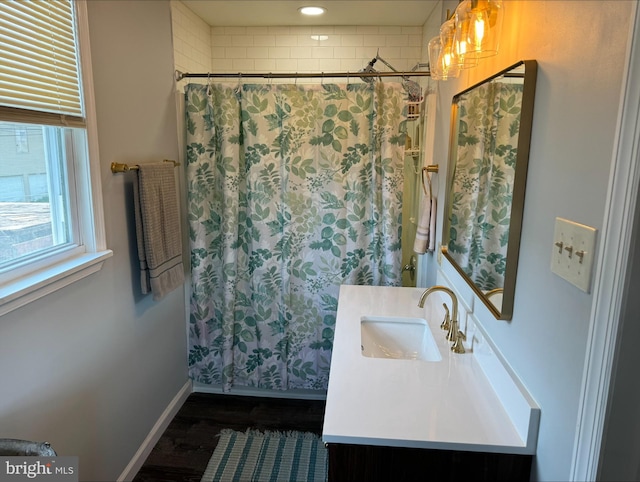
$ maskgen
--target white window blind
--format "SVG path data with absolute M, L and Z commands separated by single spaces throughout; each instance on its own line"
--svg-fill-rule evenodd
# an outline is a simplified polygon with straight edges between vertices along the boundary
M 72 0 L 1 0 L 0 5 L 0 100 L 0 120 L 27 122 L 39 122 L 51 125 L 85 125 L 75 38 Z

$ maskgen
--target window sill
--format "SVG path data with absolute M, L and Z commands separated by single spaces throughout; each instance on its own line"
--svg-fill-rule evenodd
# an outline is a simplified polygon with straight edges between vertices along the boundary
M 90 275 L 100 270 L 105 260 L 113 255 L 111 249 L 94 253 L 86 253 L 69 259 L 6 284 L 0 287 L 0 316 L 1 316 Z

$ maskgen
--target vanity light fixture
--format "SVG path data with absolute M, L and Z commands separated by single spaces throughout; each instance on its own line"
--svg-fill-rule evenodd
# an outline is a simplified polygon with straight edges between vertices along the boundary
M 480 59 L 498 54 L 499 41 L 504 13 L 502 0 L 465 0 L 459 4 L 454 13 L 455 24 L 456 28 L 455 40 L 459 53 L 463 52 L 466 57 Z
M 470 67 L 472 64 L 465 65 L 465 59 L 457 54 L 455 47 L 455 25 L 453 17 L 442 24 L 439 37 L 436 37 L 429 42 L 429 52 L 430 58 L 436 59 L 431 63 L 431 68 L 432 78 L 439 80 L 446 80 L 450 78 L 458 77 L 461 68 Z M 440 51 L 436 51 L 439 45 Z
M 430 62 L 430 75 L 432 79 L 437 80 L 449 80 L 447 79 L 458 77 L 460 70 L 457 59 L 450 49 L 450 47 L 446 52 L 440 37 L 433 37 L 428 44 L 428 50 Z
M 326 12 L 326 8 L 319 6 L 303 6 L 305 7 L 300 7 L 298 10 L 301 14 L 311 16 L 316 16 L 324 14 Z
M 457 77 L 462 69 L 473 67 L 477 66 L 479 59 L 497 54 L 504 10 L 501 0 L 463 0 L 458 5 L 453 15 L 447 11 L 447 20 L 440 27 L 439 36 L 432 38 L 428 43 L 429 61 L 432 77 L 436 80 L 446 80 Z
M 318 41 L 324 41 L 329 39 L 329 36 L 327 35 L 319 35 L 313 34 L 315 35 L 311 35 L 311 39 Z
M 457 25 L 455 21 L 455 13 L 451 18 L 442 25 L 440 29 L 440 37 L 443 43 L 444 54 L 447 54 L 453 58 L 459 69 L 464 69 L 476 67 L 478 63 L 478 58 L 467 55 L 466 49 L 461 46 L 465 45 L 457 41 L 456 33 L 457 31 Z

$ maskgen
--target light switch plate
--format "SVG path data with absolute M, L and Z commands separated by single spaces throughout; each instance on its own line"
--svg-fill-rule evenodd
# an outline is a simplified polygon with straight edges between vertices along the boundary
M 573 284 L 580 289 L 588 293 L 590 289 L 592 267 L 594 259 L 597 229 L 561 218 L 556 218 L 552 250 L 551 265 L 551 271 Z

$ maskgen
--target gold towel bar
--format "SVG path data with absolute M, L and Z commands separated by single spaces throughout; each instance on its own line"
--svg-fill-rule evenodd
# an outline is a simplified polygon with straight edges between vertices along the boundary
M 134 165 L 130 166 L 126 163 L 122 163 L 112 162 L 111 165 L 111 169 L 112 173 L 119 173 L 126 172 L 139 169 L 139 165 Z M 179 162 L 172 160 L 166 160 L 166 159 L 162 162 L 170 162 L 174 164 L 174 167 L 181 166 Z
M 432 196 L 432 187 L 431 180 L 428 173 L 437 173 L 439 170 L 439 164 L 430 165 L 423 167 L 421 172 L 422 176 L 422 185 L 425 195 Z M 426 179 L 429 186 L 429 191 L 427 192 L 425 181 L 425 173 L 426 175 Z

